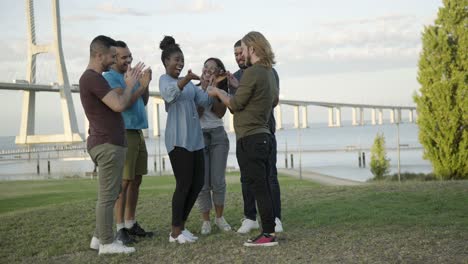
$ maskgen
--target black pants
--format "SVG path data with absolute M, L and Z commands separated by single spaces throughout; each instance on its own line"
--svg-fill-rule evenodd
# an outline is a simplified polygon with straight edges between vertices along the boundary
M 173 195 L 172 204 L 172 226 L 180 226 L 186 221 L 203 186 L 204 182 L 204 162 L 203 149 L 198 151 L 190 152 L 184 148 L 176 147 L 169 153 L 170 160 L 176 180 L 176 188 Z
M 243 191 L 244 189 L 244 185 L 252 191 L 254 199 L 253 204 L 255 209 L 255 200 L 256 200 L 260 214 L 262 224 L 263 232 L 268 233 L 273 233 L 275 225 L 274 219 L 273 206 L 271 191 L 269 180 L 271 172 L 270 158 L 271 152 L 271 135 L 264 133 L 247 136 L 237 140 L 236 153 L 241 173 L 241 178 L 243 182 Z
M 270 186 L 271 193 L 273 205 L 273 212 L 275 217 L 281 219 L 281 197 L 280 186 L 278 181 L 277 166 L 276 168 L 277 158 L 277 143 L 276 138 L 274 134 L 270 135 L 271 142 L 270 140 L 271 145 L 270 166 L 271 170 L 268 178 L 268 182 Z M 255 196 L 253 190 L 247 185 L 245 177 L 241 171 L 241 176 L 242 192 L 244 204 L 244 214 L 246 218 L 252 220 L 256 220 L 257 213 L 255 201 Z

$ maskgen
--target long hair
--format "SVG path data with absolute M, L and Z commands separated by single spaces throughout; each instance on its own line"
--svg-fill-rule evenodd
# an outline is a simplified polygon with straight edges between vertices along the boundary
M 242 41 L 248 48 L 252 46 L 259 60 L 258 64 L 262 65 L 269 68 L 276 64 L 275 59 L 275 55 L 268 40 L 259 32 L 251 31 L 242 38 Z

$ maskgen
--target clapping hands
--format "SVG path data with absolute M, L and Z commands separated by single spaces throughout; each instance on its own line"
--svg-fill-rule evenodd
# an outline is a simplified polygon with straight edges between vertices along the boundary
M 150 81 L 151 83 L 152 77 L 152 71 L 150 67 L 149 66 L 146 70 L 142 71 L 141 77 L 139 79 L 140 85 L 145 88 L 148 88 Z
M 124 76 L 125 84 L 126 82 L 127 87 L 134 87 L 142 75 L 142 72 L 145 66 L 146 65 L 142 62 L 138 62 L 134 68 L 133 66 L 133 68 L 129 66 Z

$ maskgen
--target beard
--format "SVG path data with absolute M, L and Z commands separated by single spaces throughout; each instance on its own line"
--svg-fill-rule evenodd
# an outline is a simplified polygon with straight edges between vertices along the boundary
M 111 64 L 104 64 L 103 62 L 102 67 L 104 72 L 106 72 L 110 70 L 112 65 L 113 65 L 113 63 Z
M 130 64 L 126 65 L 124 64 L 125 65 L 121 65 L 115 68 L 119 68 L 118 69 L 121 73 L 125 73 L 131 65 Z
M 244 70 L 249 67 L 245 64 L 245 62 L 242 64 L 238 64 L 239 68 L 243 70 Z

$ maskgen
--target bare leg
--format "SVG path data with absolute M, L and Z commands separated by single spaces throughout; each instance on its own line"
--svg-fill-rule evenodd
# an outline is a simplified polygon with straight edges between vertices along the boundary
M 138 203 L 139 192 L 139 188 L 141 184 L 142 180 L 142 175 L 136 175 L 134 180 L 133 181 L 129 181 L 129 185 L 128 187 L 126 204 L 125 211 L 125 220 L 135 220 L 137 203 Z
M 205 221 L 210 221 L 210 211 L 206 211 L 208 212 L 203 212 L 202 215 L 202 219 Z
M 125 209 L 126 199 L 129 183 L 130 182 L 126 180 L 122 180 L 122 189 L 117 200 L 116 199 L 115 207 L 115 211 L 116 223 L 119 224 L 124 223 L 124 219 Z
M 174 238 L 176 238 L 181 234 L 182 230 L 181 226 L 172 226 L 171 232 L 171 236 Z
M 225 205 L 215 205 L 216 217 L 219 218 L 223 216 L 224 206 Z

